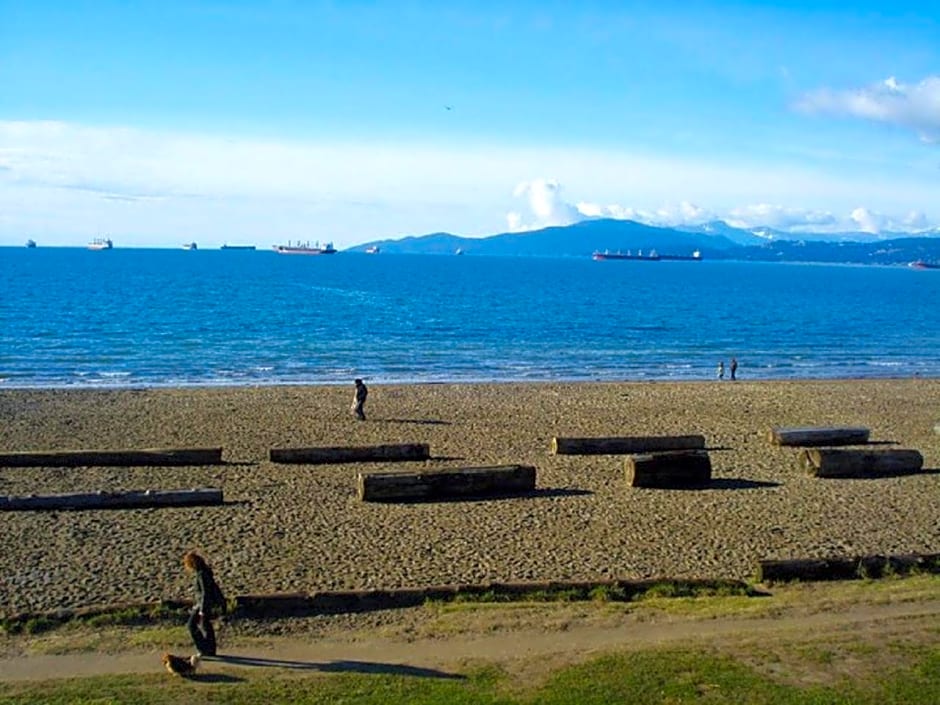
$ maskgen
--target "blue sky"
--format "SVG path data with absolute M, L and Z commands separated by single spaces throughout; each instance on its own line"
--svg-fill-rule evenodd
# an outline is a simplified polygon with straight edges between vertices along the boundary
M 90 237 L 108 232 L 119 246 L 175 246 L 194 239 L 204 246 L 246 241 L 265 246 L 288 239 L 332 240 L 339 248 L 374 239 L 440 231 L 475 236 L 609 215 L 660 224 L 696 223 L 719 217 L 739 226 L 814 230 L 921 231 L 940 226 L 940 13 L 935 3 L 587 2 L 69 2 L 0 0 L 0 244 L 21 245 L 28 236 L 48 245 L 82 244 Z

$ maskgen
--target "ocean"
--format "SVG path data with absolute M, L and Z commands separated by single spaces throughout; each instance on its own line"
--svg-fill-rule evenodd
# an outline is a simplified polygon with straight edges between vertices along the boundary
M 340 253 L 317 257 L 278 255 L 272 251 L 128 249 L 94 252 L 77 248 L 0 248 L 0 388 L 113 388 L 348 383 L 356 376 L 373 383 L 542 381 L 713 380 L 718 362 L 737 358 L 739 379 L 940 377 L 940 272 L 905 268 L 729 262 L 595 262 L 588 258 L 521 258 Z

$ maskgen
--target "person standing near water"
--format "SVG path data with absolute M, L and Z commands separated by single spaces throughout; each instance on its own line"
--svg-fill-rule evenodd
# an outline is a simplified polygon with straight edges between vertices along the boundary
M 738 365 L 736 358 L 732 357 L 730 364 L 730 378 L 732 381 L 736 380 L 736 372 Z
M 362 379 L 358 378 L 354 380 L 355 390 L 352 407 L 352 411 L 356 416 L 358 420 L 363 421 L 367 418 L 364 413 L 364 405 L 368 394 L 368 390 Z
M 716 373 L 719 380 L 723 380 L 725 370 L 723 361 L 719 361 Z
M 200 656 L 215 656 L 217 649 L 216 635 L 212 623 L 212 618 L 217 612 L 220 616 L 226 612 L 227 604 L 224 596 L 215 579 L 212 571 L 205 559 L 195 551 L 188 551 L 183 558 L 183 564 L 186 570 L 194 574 L 194 585 L 195 597 L 193 609 L 187 622 L 187 628 Z

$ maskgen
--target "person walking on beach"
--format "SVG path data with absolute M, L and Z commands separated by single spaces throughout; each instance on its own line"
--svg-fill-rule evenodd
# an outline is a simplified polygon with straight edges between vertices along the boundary
M 227 604 L 224 595 L 216 582 L 212 571 L 205 559 L 195 551 L 188 551 L 183 558 L 183 564 L 186 570 L 194 574 L 194 585 L 195 597 L 193 609 L 187 622 L 187 628 L 200 656 L 215 656 L 217 649 L 216 635 L 212 623 L 212 618 L 217 612 L 220 616 L 226 612 Z
M 721 381 L 724 377 L 725 370 L 723 361 L 719 361 L 717 369 L 717 378 Z
M 736 358 L 732 357 L 730 364 L 730 378 L 732 381 L 736 380 L 736 372 L 738 365 Z
M 367 420 L 364 411 L 364 405 L 368 394 L 368 390 L 362 379 L 358 378 L 354 380 L 355 386 L 354 396 L 351 410 L 356 416 L 358 420 L 362 421 Z

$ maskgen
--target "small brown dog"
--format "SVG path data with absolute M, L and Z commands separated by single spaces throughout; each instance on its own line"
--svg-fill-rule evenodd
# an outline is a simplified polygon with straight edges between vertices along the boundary
M 199 661 L 199 656 L 195 654 L 188 658 L 174 655 L 166 651 L 162 657 L 162 661 L 167 671 L 172 674 L 183 677 L 188 677 L 193 676 L 196 672 Z

